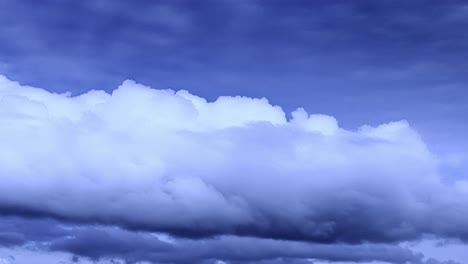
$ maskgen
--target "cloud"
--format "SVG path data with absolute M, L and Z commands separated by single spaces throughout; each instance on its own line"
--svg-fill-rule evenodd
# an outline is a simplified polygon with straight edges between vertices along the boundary
M 423 234 L 464 239 L 468 236 L 466 182 L 442 183 L 438 168 L 440 162 L 406 121 L 392 122 L 375 127 L 364 126 L 355 131 L 341 129 L 334 117 L 323 115 L 310 115 L 303 109 L 295 110 L 290 120 L 280 107 L 269 104 L 268 100 L 243 97 L 221 97 L 212 102 L 184 91 L 158 90 L 127 80 L 110 94 L 103 91 L 91 91 L 78 96 L 51 93 L 42 89 L 24 86 L 0 76 L 0 213 L 28 217 L 50 217 L 74 223 L 94 223 L 117 226 L 130 230 L 164 232 L 176 237 L 193 238 L 207 238 L 215 236 L 230 236 L 346 244 L 393 242 L 419 239 Z
M 2 258 L 0 258 L 0 264 L 10 264 L 11 263 L 8 259 Z
M 47 219 L 23 219 L 15 217 L 5 217 L 0 219 L 0 226 L 2 230 L 9 229 L 11 234 L 18 235 L 24 238 L 24 242 L 16 244 L 17 248 L 23 246 L 27 243 L 29 247 L 52 254 L 61 252 L 73 254 L 75 261 L 80 260 L 77 256 L 86 258 L 94 261 L 111 260 L 123 260 L 129 263 L 135 263 L 141 261 L 147 261 L 151 263 L 216 263 L 221 260 L 225 263 L 256 263 L 260 262 L 287 263 L 291 262 L 306 263 L 308 259 L 331 261 L 352 261 L 357 262 L 384 261 L 392 263 L 422 263 L 422 255 L 402 246 L 365 243 L 361 245 L 325 244 L 286 241 L 267 239 L 230 236 L 221 236 L 216 238 L 198 239 L 189 239 L 169 237 L 159 233 L 145 232 L 134 232 L 111 226 L 83 225 L 70 225 Z
M 337 245 L 313 244 L 302 242 L 293 242 L 265 239 L 224 236 L 212 239 L 194 240 L 178 239 L 172 244 L 158 240 L 155 236 L 138 234 L 116 229 L 96 230 L 79 230 L 72 238 L 65 238 L 52 242 L 51 249 L 60 251 L 69 252 L 97 260 L 101 258 L 108 258 L 123 259 L 130 262 L 145 261 L 160 263 L 200 263 L 207 261 L 214 264 L 217 259 L 230 263 L 255 263 L 261 261 L 276 261 L 283 263 L 289 260 L 300 260 L 313 259 L 331 261 L 342 261 L 369 262 L 377 260 L 393 263 L 404 263 L 408 262 L 417 263 L 422 262 L 422 255 L 415 253 L 408 249 L 393 245 L 376 245 L 372 244 L 360 245 Z
M 1 230 L 9 229 L 11 234 L 17 234 L 24 238 L 24 242 L 10 248 L 10 253 L 19 256 L 25 256 L 20 252 L 29 249 L 29 254 L 42 254 L 46 251 L 49 258 L 66 258 L 79 263 L 164 263 L 183 264 L 187 263 L 236 264 L 263 263 L 268 264 L 321 263 L 325 262 L 342 263 L 385 263 L 440 264 L 449 263 L 460 264 L 456 262 L 443 262 L 433 259 L 426 259 L 423 255 L 404 245 L 364 243 L 359 245 L 335 244 L 326 244 L 268 239 L 225 235 L 214 238 L 196 239 L 191 239 L 172 237 L 161 233 L 128 231 L 114 226 L 90 225 L 72 225 L 48 219 L 26 219 L 15 217 L 2 217 L 0 221 Z

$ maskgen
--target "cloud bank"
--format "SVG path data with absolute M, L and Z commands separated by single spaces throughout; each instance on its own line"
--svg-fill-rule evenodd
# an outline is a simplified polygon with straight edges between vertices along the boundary
M 4 230 L 8 229 L 10 236 L 22 237 L 7 247 L 11 247 L 34 243 L 41 250 L 51 252 L 66 252 L 95 261 L 110 260 L 124 260 L 130 263 L 136 263 L 140 261 L 147 261 L 151 263 L 223 263 L 218 261 L 233 263 L 277 263 L 313 263 L 314 260 L 356 262 L 362 262 L 383 261 L 388 263 L 439 264 L 444 262 L 428 262 L 424 260 L 422 254 L 414 252 L 408 248 L 396 245 L 376 244 L 367 243 L 360 245 L 332 244 L 325 244 L 266 239 L 248 237 L 224 236 L 208 239 L 196 239 L 172 238 L 159 233 L 135 232 L 113 227 L 91 225 L 72 226 L 49 220 L 36 220 L 7 217 L 0 220 L 0 227 Z M 73 261 L 77 262 L 81 258 L 75 257 Z M 5 238 L 0 235 L 0 241 Z
M 405 121 L 392 122 L 375 127 L 363 126 L 355 131 L 340 128 L 334 117 L 323 115 L 310 115 L 300 107 L 289 116 L 278 106 L 271 105 L 268 100 L 243 97 L 220 97 L 211 103 L 186 91 L 158 90 L 127 80 L 110 94 L 103 91 L 90 91 L 82 95 L 56 94 L 38 88 L 23 86 L 0 75 L 0 214 L 31 219 L 48 217 L 74 226 L 96 224 L 102 228 L 119 227 L 116 234 L 125 238 L 111 237 L 110 241 L 132 241 L 134 234 L 141 232 L 137 239 L 146 241 L 141 250 L 148 254 L 155 249 L 168 250 L 172 244 L 157 240 L 148 244 L 145 237 L 154 232 L 163 232 L 181 241 L 171 255 L 190 256 L 189 251 L 200 254 L 186 260 L 176 260 L 162 256 L 128 257 L 131 261 L 143 260 L 180 263 L 210 259 L 229 259 L 233 261 L 255 261 L 282 258 L 314 258 L 317 254 L 326 260 L 346 260 L 337 253 L 342 251 L 354 261 L 379 260 L 400 263 L 422 259 L 411 252 L 402 254 L 396 246 L 378 244 L 420 239 L 424 235 L 465 240 L 468 236 L 468 184 L 465 180 L 449 184 L 443 182 L 440 174 L 438 157 L 431 152 L 416 131 Z M 62 235 L 48 240 L 49 250 L 61 250 L 90 257 L 107 255 L 105 246 L 120 248 L 113 244 L 99 243 L 103 248 L 97 253 L 82 250 L 80 244 L 107 238 L 98 230 L 78 232 L 72 236 Z M 24 231 L 0 233 L 0 246 L 21 245 L 28 241 Z M 241 252 L 248 251 L 249 244 L 256 244 L 267 257 L 243 259 Z M 220 247 L 218 256 L 203 255 L 203 245 L 210 249 Z M 141 242 L 121 245 L 123 253 L 126 246 L 133 247 Z M 403 256 L 401 261 L 390 259 L 390 255 Z M 193 238 L 208 242 L 198 245 Z

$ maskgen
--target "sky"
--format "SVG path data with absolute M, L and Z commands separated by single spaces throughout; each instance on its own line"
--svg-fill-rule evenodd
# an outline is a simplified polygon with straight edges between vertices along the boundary
M 468 5 L 466 1 L 314 0 L 119 0 L 0 0 L 0 264 L 64 263 L 279 264 L 331 263 L 468 264 L 468 141 L 466 137 L 468 109 L 467 75 L 468 33 Z

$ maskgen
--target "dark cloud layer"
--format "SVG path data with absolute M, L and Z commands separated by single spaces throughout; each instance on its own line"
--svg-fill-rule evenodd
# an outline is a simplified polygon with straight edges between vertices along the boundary
M 51 220 L 28 219 L 13 217 L 1 217 L 0 222 L 0 230 L 9 230 L 10 237 L 22 237 L 15 242 L 0 233 L 0 245 L 11 247 L 20 246 L 27 243 L 38 250 L 65 252 L 73 254 L 72 262 L 80 262 L 80 258 L 88 258 L 95 261 L 106 259 L 123 260 L 129 263 L 135 263 L 141 261 L 148 261 L 152 263 L 174 263 L 178 264 L 195 263 L 218 263 L 223 260 L 225 263 L 240 264 L 258 263 L 263 264 L 288 264 L 310 263 L 309 259 L 326 261 L 363 262 L 380 261 L 397 264 L 409 263 L 414 264 L 460 264 L 455 262 L 443 262 L 433 259 L 424 260 L 423 255 L 402 246 L 366 243 L 361 245 L 355 245 L 335 244 L 329 245 L 301 242 L 292 242 L 277 240 L 227 236 L 208 239 L 199 239 L 195 240 L 175 238 L 159 233 L 137 232 L 127 231 L 116 227 L 89 225 L 70 225 Z
M 310 259 L 334 261 L 384 261 L 392 263 L 423 263 L 423 256 L 408 249 L 394 245 L 365 244 L 361 245 L 344 245 L 340 244 L 330 245 L 262 239 L 225 236 L 209 239 L 194 240 L 186 239 L 169 238 L 161 234 L 127 231 L 114 227 L 95 226 L 83 225 L 79 226 L 62 224 L 49 220 L 28 220 L 19 218 L 3 217 L 0 221 L 0 228 L 10 230 L 11 237 L 16 236 L 22 237 L 22 241 L 13 242 L 0 234 L 0 245 L 19 246 L 26 243 L 32 244 L 39 249 L 72 253 L 76 256 L 89 258 L 94 260 L 107 259 L 119 259 L 132 263 L 140 261 L 149 261 L 153 263 L 214 263 L 218 260 L 227 261 L 231 263 L 300 263 L 305 259 Z
M 160 1 L 83 1 L 17 1 L 1 0 L 0 59 L 11 66 L 9 75 L 62 91 L 68 86 L 87 88 L 112 88 L 124 78 L 133 78 L 154 84 L 181 85 L 195 89 L 204 96 L 214 96 L 213 92 L 202 86 L 214 86 L 224 90 L 215 94 L 232 94 L 233 89 L 217 77 L 230 82 L 247 77 L 245 73 L 255 73 L 255 78 L 249 75 L 253 83 L 244 89 L 237 82 L 235 91 L 248 95 L 260 96 L 265 90 L 251 89 L 261 83 L 272 85 L 264 77 L 280 74 L 293 86 L 294 76 L 299 84 L 308 75 L 314 76 L 318 85 L 329 83 L 338 76 L 361 85 L 377 84 L 381 86 L 398 76 L 410 82 L 414 89 L 423 84 L 467 82 L 462 67 L 466 44 L 468 40 L 460 28 L 467 27 L 466 10 L 463 1 L 283 1 L 194 1 L 190 0 Z M 27 73 L 43 63 L 49 67 L 34 70 L 39 73 L 29 77 Z M 175 81 L 183 73 L 192 83 Z M 269 97 L 276 97 L 279 93 L 269 90 Z M 205 82 L 195 78 L 198 74 L 205 78 Z M 410 80 L 405 74 L 413 75 Z

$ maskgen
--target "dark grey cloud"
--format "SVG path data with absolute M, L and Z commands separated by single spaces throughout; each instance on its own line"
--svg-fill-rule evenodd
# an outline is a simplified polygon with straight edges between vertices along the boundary
M 130 235 L 120 234 L 109 235 L 98 232 L 89 232 L 84 234 L 80 234 L 72 239 L 65 239 L 52 243 L 51 249 L 65 251 L 94 258 L 105 257 L 124 259 L 132 261 L 145 260 L 155 262 L 196 263 L 211 260 L 220 260 L 239 263 L 281 259 L 304 259 L 311 258 L 319 260 L 336 261 L 353 261 L 358 262 L 379 260 L 394 263 L 404 263 L 408 261 L 416 263 L 421 261 L 422 256 L 407 249 L 396 246 L 380 245 L 359 245 L 355 246 L 339 245 L 325 245 L 257 239 L 233 237 L 223 237 L 204 240 L 175 240 L 174 245 L 168 245 L 151 238 L 143 239 L 132 233 L 133 239 Z M 100 245 L 94 247 L 89 245 Z
M 127 231 L 116 227 L 89 225 L 70 225 L 49 220 L 38 220 L 4 217 L 0 219 L 0 227 L 16 226 L 9 231 L 13 235 L 21 236 L 29 243 L 29 247 L 35 247 L 37 250 L 67 252 L 75 255 L 75 261 L 79 262 L 80 257 L 88 258 L 96 261 L 106 259 L 124 260 L 129 263 L 135 263 L 141 261 L 148 261 L 152 263 L 214 263 L 220 260 L 230 263 L 301 263 L 306 259 L 311 259 L 331 261 L 352 261 L 356 262 L 371 261 L 384 261 L 392 263 L 422 263 L 423 256 L 406 248 L 394 245 L 383 245 L 375 244 L 353 245 L 336 244 L 332 245 L 264 239 L 229 236 L 223 236 L 215 238 L 194 240 L 188 239 L 172 238 L 162 234 Z M 24 243 L 16 243 L 17 247 Z
M 263 76 L 270 78 L 272 74 L 281 74 L 290 85 L 294 80 L 299 81 L 307 74 L 316 78 L 316 85 L 331 83 L 337 75 L 348 81 L 355 79 L 357 84 L 382 85 L 394 78 L 385 77 L 389 72 L 402 71 L 413 76 L 409 80 L 414 88 L 423 84 L 466 82 L 462 69 L 453 66 L 462 66 L 467 38 L 461 29 L 467 26 L 464 1 L 378 1 L 228 1 L 140 1 L 136 3 L 132 1 L 44 1 L 40 3 L 28 0 L 16 1 L 3 0 L 0 59 L 11 66 L 10 76 L 59 90 L 76 89 L 76 82 L 83 88 L 111 88 L 124 78 L 134 78 L 157 85 L 185 86 L 200 92 L 205 96 L 220 95 L 219 91 L 206 90 L 212 81 L 221 84 L 215 89 L 223 89 L 220 94 L 232 94 L 233 90 L 215 79 L 223 76 L 250 77 L 245 73 L 255 73 L 255 82 L 244 89 L 238 84 L 235 92 L 257 96 L 268 89 L 259 90 L 259 81 L 268 84 Z M 187 83 L 174 81 L 181 73 L 191 80 Z M 359 78 L 359 72 L 369 72 L 378 77 Z M 423 73 L 414 75 L 413 68 L 423 68 Z M 36 65 L 48 64 L 47 68 L 33 69 Z M 202 75 L 206 82 L 195 80 L 196 75 Z M 271 96 L 277 97 L 278 92 L 270 91 Z M 36 74 L 27 76 L 32 69 Z
M 26 241 L 22 235 L 22 234 L 15 233 L 9 232 L 1 232 L 0 235 L 0 246 L 4 247 L 6 246 L 10 246 L 24 244 Z
M 22 246 L 29 242 L 45 242 L 62 236 L 66 236 L 68 232 L 57 224 L 57 222 L 46 218 L 31 220 L 27 218 L 19 217 L 12 217 L 0 216 L 0 245 L 9 247 Z
M 455 262 L 443 262 L 433 259 L 424 260 L 424 256 L 403 246 L 367 243 L 359 245 L 333 244 L 322 244 L 230 236 L 223 236 L 206 239 L 185 239 L 172 237 L 161 233 L 141 232 L 133 232 L 113 226 L 89 225 L 75 225 L 44 219 L 27 219 L 15 217 L 1 217 L 0 222 L 0 228 L 8 230 L 14 236 L 20 236 L 28 243 L 28 247 L 38 250 L 49 252 L 64 252 L 73 254 L 72 262 L 80 263 L 80 259 L 89 259 L 94 261 L 107 260 L 124 261 L 128 263 L 135 263 L 145 261 L 152 263 L 174 263 L 178 264 L 195 263 L 217 263 L 221 262 L 233 264 L 288 264 L 311 263 L 310 258 L 317 261 L 364 262 L 381 261 L 390 263 L 433 264 L 460 264 Z M 5 246 L 22 246 L 23 242 Z M 0 243 L 5 241 L 0 235 Z

